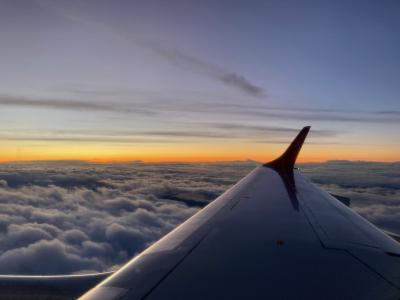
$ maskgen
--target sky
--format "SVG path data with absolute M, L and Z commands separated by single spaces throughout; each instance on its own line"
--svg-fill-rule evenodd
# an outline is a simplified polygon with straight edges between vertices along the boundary
M 152 1 L 1 0 L 0 8 L 0 161 L 38 160 L 143 161 L 188 161 L 251 160 L 268 161 L 280 153 L 303 126 L 312 125 L 312 130 L 300 158 L 303 162 L 338 160 L 400 161 L 400 140 L 397 135 L 400 122 L 400 34 L 400 5 L 397 1 Z

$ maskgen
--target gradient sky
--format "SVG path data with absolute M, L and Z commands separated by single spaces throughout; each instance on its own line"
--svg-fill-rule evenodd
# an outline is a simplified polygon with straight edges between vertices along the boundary
M 1 0 L 0 8 L 0 161 L 67 159 L 97 160 L 196 161 L 250 159 L 266 161 L 279 153 L 302 126 L 312 125 L 312 132 L 301 158 L 304 162 L 334 159 L 400 161 L 400 141 L 398 131 L 400 123 L 400 3 L 396 1 L 142 1 Z

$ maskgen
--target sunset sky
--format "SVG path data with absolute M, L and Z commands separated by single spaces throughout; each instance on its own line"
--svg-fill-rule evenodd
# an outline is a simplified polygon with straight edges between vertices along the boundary
M 320 161 L 341 159 L 387 161 L 400 161 L 400 33 L 400 3 L 396 1 L 193 1 L 147 1 L 1 0 L 0 9 L 0 161 L 36 160 L 151 161 L 208 161 L 253 159 L 266 162 L 280 153 L 303 126 L 312 125 L 312 131 L 302 153 L 301 161 Z

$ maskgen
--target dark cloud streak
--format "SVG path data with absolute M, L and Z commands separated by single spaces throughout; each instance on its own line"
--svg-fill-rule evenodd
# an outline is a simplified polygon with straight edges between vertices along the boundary
M 241 90 L 246 92 L 251 95 L 258 97 L 263 97 L 264 93 L 263 89 L 251 83 L 244 77 L 240 75 L 233 73 L 225 73 L 221 75 L 223 76 L 219 76 L 220 80 L 226 84 L 229 85 L 233 86 Z

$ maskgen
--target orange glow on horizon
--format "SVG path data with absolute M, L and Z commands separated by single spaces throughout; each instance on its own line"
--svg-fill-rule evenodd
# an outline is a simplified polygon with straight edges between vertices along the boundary
M 60 145 L 49 147 L 6 147 L 0 146 L 0 162 L 46 161 L 52 161 L 75 160 L 99 163 L 140 161 L 147 162 L 208 162 L 231 161 L 242 161 L 250 159 L 261 162 L 267 162 L 277 157 L 286 149 L 286 145 L 279 144 L 261 145 L 251 145 L 235 144 L 233 143 L 229 145 L 192 144 L 140 146 L 134 147 L 119 148 L 95 146 L 82 146 Z M 305 145 L 298 158 L 298 162 L 323 162 L 329 160 L 356 160 L 389 162 L 400 161 L 399 152 L 385 147 L 369 147 L 367 150 L 365 147 L 342 145 Z
M 206 140 L 201 142 L 155 143 L 122 144 L 106 143 L 37 142 L 25 141 L 0 141 L 0 162 L 25 161 L 74 160 L 103 163 L 110 162 L 125 162 L 139 160 L 145 162 L 206 162 L 229 161 L 242 161 L 250 159 L 261 162 L 271 161 L 282 154 L 290 142 L 276 144 L 250 143 L 242 140 L 226 140 L 212 141 Z M 381 144 L 371 145 L 337 144 L 316 144 L 311 139 L 310 144 L 306 141 L 299 155 L 298 162 L 323 162 L 329 160 L 354 160 L 391 162 L 400 161 L 400 151 L 399 146 L 395 145 L 390 146 Z

